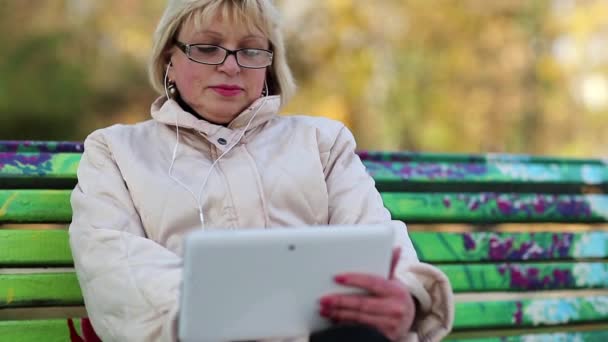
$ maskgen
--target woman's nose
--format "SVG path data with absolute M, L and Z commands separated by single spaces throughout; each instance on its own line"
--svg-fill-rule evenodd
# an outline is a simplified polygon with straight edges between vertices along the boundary
M 235 55 L 228 55 L 223 64 L 219 65 L 219 66 L 218 70 L 224 72 L 231 74 L 237 73 L 239 72 L 241 67 L 238 64 Z

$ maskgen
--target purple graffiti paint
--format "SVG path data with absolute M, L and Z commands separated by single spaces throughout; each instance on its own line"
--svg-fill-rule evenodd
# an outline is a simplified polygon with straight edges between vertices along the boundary
M 471 234 L 467 233 L 465 233 L 464 235 L 463 233 L 463 238 L 465 250 L 470 251 L 470 250 L 474 250 L 476 247 L 476 243 Z
M 521 302 L 517 302 L 516 305 L 516 311 L 513 315 L 513 320 L 516 325 L 521 325 L 523 322 L 523 306 Z
M 38 154 L 28 155 L 13 153 L 0 153 L 0 169 L 1 169 L 7 166 L 11 166 L 16 168 L 20 170 L 23 174 L 42 173 L 50 171 L 50 164 L 45 165 L 51 158 L 51 154 Z
M 446 208 L 450 208 L 451 206 L 451 201 L 449 197 L 444 197 L 443 200 L 443 204 Z
M 496 202 L 498 208 L 502 214 L 507 215 L 511 214 L 513 212 L 513 208 L 512 203 L 507 200 L 498 198 Z
M 560 288 L 567 288 L 573 286 L 574 282 L 574 279 L 569 269 L 556 269 L 550 274 L 541 276 L 541 270 L 535 267 L 522 267 L 509 264 L 498 266 L 498 272 L 505 277 L 508 269 L 508 274 L 510 277 L 510 285 L 511 289 L 524 290 L 553 289 Z

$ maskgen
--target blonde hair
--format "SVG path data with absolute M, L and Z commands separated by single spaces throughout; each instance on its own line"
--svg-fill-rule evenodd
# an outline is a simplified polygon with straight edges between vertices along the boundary
M 270 48 L 274 54 L 273 63 L 267 73 L 267 82 L 270 95 L 281 95 L 281 101 L 283 105 L 294 95 L 296 86 L 290 69 L 287 62 L 285 47 L 279 25 L 279 14 L 271 0 L 169 0 L 164 13 L 155 31 L 151 56 L 148 66 L 148 74 L 153 87 L 159 94 L 165 94 L 165 75 L 167 66 L 169 62 L 169 52 L 173 45 L 173 40 L 183 25 L 188 22 L 192 22 L 197 30 L 203 28 L 218 15 L 223 19 L 227 19 L 234 23 L 240 23 L 251 29 L 255 27 L 265 34 L 270 43 Z

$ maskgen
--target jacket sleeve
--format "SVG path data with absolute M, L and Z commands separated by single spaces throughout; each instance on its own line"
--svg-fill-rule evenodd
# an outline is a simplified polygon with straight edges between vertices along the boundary
M 85 140 L 85 150 L 78 169 L 78 184 L 72 193 L 71 201 L 73 213 L 72 223 L 69 228 L 70 242 L 76 271 L 83 294 L 87 312 L 97 334 L 105 341 L 176 341 L 178 294 L 181 281 L 181 258 L 147 237 L 125 182 L 101 131 L 96 131 Z
M 401 341 L 439 341 L 450 332 L 453 321 L 454 311 L 453 296 L 451 286 L 447 278 L 443 273 L 433 266 L 419 262 L 413 245 L 408 235 L 406 226 L 403 222 L 392 220 L 389 212 L 384 206 L 381 196 L 375 187 L 374 181 L 367 173 L 363 164 L 355 152 L 356 147 L 354 138 L 347 128 L 343 126 L 328 153 L 324 171 L 329 195 L 329 202 L 330 224 L 373 223 L 390 223 L 396 231 L 396 244 L 402 248 L 402 254 L 396 268 L 396 275 L 403 282 L 419 304 L 415 321 L 412 330 L 402 337 Z

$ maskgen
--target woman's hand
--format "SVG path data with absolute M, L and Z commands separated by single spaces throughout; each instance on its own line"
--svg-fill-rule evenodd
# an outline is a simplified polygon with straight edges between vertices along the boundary
M 397 248 L 393 252 L 389 279 L 367 274 L 353 273 L 341 274 L 335 277 L 336 282 L 343 285 L 362 289 L 369 293 L 362 295 L 358 294 L 344 295 L 329 295 L 321 298 L 321 315 L 327 318 L 340 323 L 344 322 L 362 324 L 374 327 L 391 340 L 395 341 L 411 328 L 415 315 L 415 305 L 413 299 L 403 283 L 394 276 L 395 267 L 399 259 L 401 250 Z

